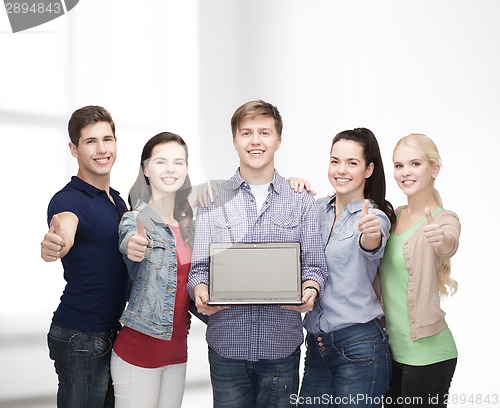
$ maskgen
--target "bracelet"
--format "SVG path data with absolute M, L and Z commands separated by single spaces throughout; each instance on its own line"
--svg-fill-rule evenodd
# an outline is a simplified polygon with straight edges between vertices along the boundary
M 315 306 L 316 304 L 319 300 L 320 294 L 320 292 L 316 287 L 312 286 L 308 286 L 304 288 L 304 290 L 309 289 L 315 290 L 316 292 L 316 298 L 314 304 Z

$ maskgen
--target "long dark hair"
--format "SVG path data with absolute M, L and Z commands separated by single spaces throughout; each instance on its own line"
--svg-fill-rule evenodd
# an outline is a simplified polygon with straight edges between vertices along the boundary
M 176 142 L 184 148 L 186 157 L 186 164 L 188 164 L 188 149 L 186 143 L 179 135 L 169 132 L 162 132 L 152 137 L 144 146 L 141 155 L 140 171 L 137 179 L 130 191 L 128 199 L 131 209 L 134 209 L 138 199 L 143 202 L 147 203 L 151 196 L 151 190 L 149 186 L 149 180 L 144 174 L 145 165 L 152 155 L 153 149 L 158 145 L 171 142 Z M 181 234 L 185 243 L 192 248 L 194 235 L 193 216 L 193 211 L 188 199 L 192 189 L 189 175 L 186 175 L 184 183 L 176 193 L 173 216 L 179 222 L 179 226 Z
M 391 224 L 395 224 L 396 218 L 392 204 L 386 200 L 386 183 L 383 163 L 378 142 L 373 132 L 366 128 L 356 128 L 352 130 L 346 130 L 339 133 L 333 139 L 331 147 L 337 142 L 341 140 L 348 140 L 353 141 L 361 145 L 363 149 L 363 155 L 367 166 L 372 162 L 374 166 L 372 174 L 365 182 L 364 193 L 365 198 L 373 200 L 379 209 L 385 213 L 390 220 Z

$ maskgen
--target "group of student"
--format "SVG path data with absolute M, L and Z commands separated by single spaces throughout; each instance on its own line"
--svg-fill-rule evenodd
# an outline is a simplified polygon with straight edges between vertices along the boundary
M 456 291 L 456 282 L 450 278 L 450 259 L 459 247 L 460 223 L 456 214 L 444 209 L 434 184 L 442 164 L 436 145 L 426 136 L 414 133 L 399 140 L 393 152 L 394 178 L 407 197 L 407 204 L 395 209 L 386 199 L 385 173 L 377 138 L 366 127 L 343 131 L 334 136 L 329 153 L 328 177 L 335 193 L 315 201 L 307 181 L 299 178 L 284 179 L 275 168 L 275 152 L 281 147 L 283 123 L 278 108 L 262 100 L 246 102 L 235 111 L 231 120 L 233 144 L 239 158 L 239 167 L 230 179 L 219 184 L 213 201 L 199 207 L 195 219 L 189 199 L 192 188 L 188 173 L 188 149 L 182 137 L 168 132 L 158 133 L 146 143 L 141 154 L 139 175 L 128 196 L 128 205 L 110 185 L 110 172 L 116 158 L 115 124 L 106 108 L 88 105 L 74 112 L 68 124 L 70 153 L 78 160 L 78 172 L 65 187 L 54 195 L 48 206 L 49 229 L 40 246 L 44 261 L 62 261 L 66 286 L 48 332 L 48 347 L 59 380 L 57 407 L 181 407 L 184 392 L 190 310 L 207 322 L 206 336 L 214 408 L 314 406 L 401 407 L 444 407 L 457 360 L 457 350 L 440 305 L 441 297 Z M 209 306 L 208 299 L 210 242 L 299 242 L 301 246 L 302 300 L 301 306 L 253 305 Z M 304 371 L 299 385 L 299 368 L 305 327 L 307 332 Z

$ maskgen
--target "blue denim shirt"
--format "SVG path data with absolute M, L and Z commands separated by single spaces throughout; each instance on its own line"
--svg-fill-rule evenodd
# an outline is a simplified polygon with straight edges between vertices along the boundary
M 345 206 L 332 231 L 335 220 L 335 201 L 330 196 L 318 200 L 318 211 L 325 254 L 328 267 L 329 277 L 325 285 L 324 293 L 312 311 L 306 314 L 305 321 L 305 327 L 309 333 L 327 333 L 347 327 L 357 323 L 365 323 L 383 315 L 383 311 L 373 286 L 374 279 L 388 239 L 391 225 L 387 216 L 370 201 L 369 213 L 375 214 L 380 222 L 381 236 L 381 245 L 373 251 L 364 250 L 359 243 L 361 232 L 356 228 L 364 203 L 364 199 L 353 202 Z
M 119 248 L 123 255 L 132 282 L 132 286 L 128 304 L 120 319 L 121 323 L 142 333 L 163 340 L 171 340 L 173 329 L 175 296 L 177 287 L 177 268 L 176 245 L 174 233 L 150 207 L 144 203 L 139 206 L 137 211 L 131 211 L 124 214 L 119 227 Z M 137 217 L 143 219 L 149 246 L 145 254 L 145 258 L 140 262 L 131 261 L 126 255 L 128 241 L 132 235 L 137 234 Z

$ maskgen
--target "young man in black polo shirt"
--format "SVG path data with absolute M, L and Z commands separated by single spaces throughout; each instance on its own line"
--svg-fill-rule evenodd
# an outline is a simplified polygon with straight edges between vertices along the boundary
M 114 407 L 114 399 L 109 366 L 113 341 L 120 327 L 119 320 L 126 302 L 128 283 L 128 274 L 118 247 L 118 227 L 122 214 L 128 209 L 118 192 L 110 188 L 110 173 L 116 158 L 115 125 L 108 111 L 100 106 L 86 106 L 74 112 L 69 121 L 70 152 L 78 161 L 78 172 L 65 187 L 54 195 L 48 206 L 48 222 L 50 227 L 41 244 L 41 256 L 47 263 L 61 259 L 66 285 L 59 305 L 54 314 L 48 337 L 48 346 L 59 380 L 57 407 Z

